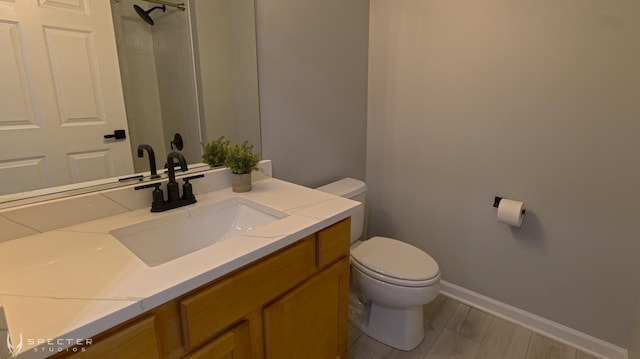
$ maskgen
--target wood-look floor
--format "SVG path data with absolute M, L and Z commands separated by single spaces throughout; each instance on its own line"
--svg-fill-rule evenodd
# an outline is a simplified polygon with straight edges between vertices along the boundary
M 504 320 L 440 295 L 424 307 L 425 331 L 425 338 L 417 348 L 408 352 L 395 349 L 375 341 L 349 323 L 349 359 L 356 359 L 442 359 L 446 358 L 467 359 L 597 359 L 595 357 Z

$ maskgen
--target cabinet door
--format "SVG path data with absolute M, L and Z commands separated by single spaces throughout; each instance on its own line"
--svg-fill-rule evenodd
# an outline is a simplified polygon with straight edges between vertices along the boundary
M 346 358 L 347 326 L 347 308 L 349 277 L 349 263 L 348 258 L 344 258 L 318 274 L 302 285 L 264 309 L 264 334 L 266 358 L 270 359 L 302 358 L 309 359 Z
M 190 355 L 184 358 L 186 359 L 247 359 L 251 358 L 250 338 L 249 325 L 246 321 L 241 324 L 228 331 L 214 339 L 210 342 Z
M 56 358 L 69 357 L 75 359 L 111 359 L 115 358 L 122 359 L 156 359 L 160 358 L 158 348 L 156 334 L 154 317 L 149 317 L 145 319 L 121 329 L 117 329 L 112 333 L 102 339 L 95 340 L 92 345 L 86 346 L 84 351 L 80 351 L 76 353 L 70 352 L 56 357 Z

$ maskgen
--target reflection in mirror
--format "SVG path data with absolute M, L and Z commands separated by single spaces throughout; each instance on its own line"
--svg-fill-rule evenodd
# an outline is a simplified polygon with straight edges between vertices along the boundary
M 171 6 L 149 13 L 154 25 L 142 19 L 134 8 L 134 4 L 146 11 L 157 5 L 137 0 L 78 0 L 78 9 L 58 9 L 34 6 L 34 10 L 48 14 L 39 18 L 55 19 L 38 26 L 50 30 L 44 42 L 34 44 L 30 34 L 17 34 L 15 29 L 24 29 L 36 16 L 18 19 L 0 6 L 0 48 L 12 50 L 14 66 L 0 69 L 0 75 L 12 81 L 14 95 L 0 104 L 19 103 L 8 111 L 0 111 L 0 140 L 10 136 L 6 128 L 24 133 L 37 128 L 46 132 L 36 139 L 27 141 L 30 145 L 42 138 L 63 140 L 57 127 L 75 130 L 97 127 L 101 139 L 96 148 L 103 162 L 108 162 L 105 171 L 90 161 L 95 153 L 93 149 L 64 154 L 65 159 L 54 164 L 48 159 L 48 153 L 35 154 L 0 141 L 0 202 L 14 201 L 41 195 L 48 199 L 58 190 L 78 193 L 84 187 L 99 181 L 117 184 L 110 180 L 99 180 L 106 177 L 126 177 L 149 170 L 148 157 L 137 158 L 138 144 L 150 144 L 156 152 L 157 168 L 162 169 L 168 152 L 177 150 L 172 142 L 179 132 L 185 145 L 181 151 L 190 164 L 201 162 L 200 141 L 209 141 L 223 135 L 234 142 L 248 140 L 260 149 L 260 130 L 258 100 L 254 0 L 187 0 L 184 10 Z M 108 25 L 91 29 L 93 38 L 73 42 L 80 31 L 61 31 L 73 28 L 68 15 L 71 11 L 86 12 L 109 14 L 109 4 L 111 9 Z M 99 97 L 108 97 L 110 83 L 121 84 L 122 91 L 115 91 L 126 110 L 127 140 L 102 140 L 102 134 L 115 130 L 110 121 L 119 116 L 114 106 Z M 61 71 L 52 75 L 54 84 L 48 86 L 59 92 L 38 93 L 40 74 L 28 60 L 33 59 L 32 49 L 38 46 L 42 47 L 42 65 Z M 75 110 L 80 115 L 49 121 L 56 126 L 44 125 L 43 113 L 61 113 Z M 124 160 L 108 155 L 114 144 L 128 148 Z M 62 181 L 50 180 L 58 173 L 75 172 L 82 174 Z M 80 78 L 83 69 L 94 82 L 76 80 L 76 84 L 64 83 L 69 79 Z M 113 163 L 129 163 L 129 170 L 113 170 Z M 88 52 L 86 64 L 72 60 L 81 57 L 78 49 Z M 54 103 L 54 111 L 38 108 L 44 102 Z M 108 43 L 112 42 L 111 53 L 105 53 L 101 43 Z M 85 136 L 73 134 L 71 142 L 81 142 Z M 111 68 L 104 62 L 113 55 L 115 67 Z M 71 167 L 69 157 L 75 161 Z
M 183 137 L 184 146 L 181 152 L 189 163 L 199 162 L 200 150 L 200 130 L 195 79 L 195 73 L 188 12 L 172 7 L 166 7 L 165 11 L 157 11 L 147 14 L 153 21 L 154 25 L 150 25 L 139 16 L 133 5 L 146 10 L 157 6 L 139 1 L 137 6 L 133 1 L 121 0 L 117 2 L 112 0 L 111 6 L 128 126 L 133 154 L 139 144 L 149 144 L 155 151 L 158 168 L 163 168 L 168 153 L 172 151 L 171 141 L 177 132 Z M 132 156 L 135 172 L 149 171 L 148 159 Z
M 209 141 L 217 139 L 223 135 L 232 142 L 239 143 L 247 139 L 259 151 L 261 147 L 259 112 L 258 83 L 254 0 L 189 0 L 195 46 L 195 57 L 200 111 L 203 119 L 202 136 Z

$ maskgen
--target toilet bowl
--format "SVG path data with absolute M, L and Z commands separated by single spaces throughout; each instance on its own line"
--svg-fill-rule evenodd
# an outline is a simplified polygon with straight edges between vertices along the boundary
M 360 240 L 364 231 L 364 209 L 352 216 L 351 239 L 351 276 L 349 306 L 349 318 L 350 322 L 371 337 L 385 344 L 401 350 L 412 350 L 424 339 L 423 305 L 433 300 L 439 292 L 440 274 L 438 265 L 433 258 L 419 248 L 392 238 L 382 237 L 374 237 L 365 241 Z M 362 181 L 346 178 L 316 189 L 365 203 L 366 185 Z

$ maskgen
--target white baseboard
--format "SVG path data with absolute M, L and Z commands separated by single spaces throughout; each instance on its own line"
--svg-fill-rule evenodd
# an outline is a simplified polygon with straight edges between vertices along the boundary
M 562 343 L 569 345 L 594 356 L 605 359 L 628 359 L 628 354 L 626 349 L 617 346 L 563 325 L 490 298 L 451 283 L 445 281 L 441 281 L 441 293 L 446 296 L 521 326 Z

